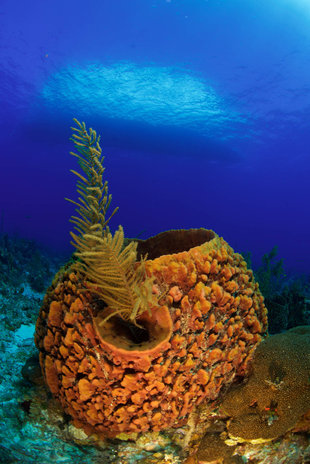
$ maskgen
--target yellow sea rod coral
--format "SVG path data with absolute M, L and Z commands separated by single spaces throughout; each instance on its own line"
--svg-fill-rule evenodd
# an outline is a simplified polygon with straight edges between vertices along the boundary
M 77 216 L 72 216 L 70 220 L 75 226 L 75 232 L 71 232 L 73 243 L 77 250 L 75 255 L 78 259 L 74 267 L 82 274 L 85 285 L 100 297 L 109 307 L 108 313 L 101 322 L 102 324 L 114 314 L 119 314 L 123 319 L 135 323 L 138 315 L 149 309 L 149 303 L 152 299 L 152 281 L 146 275 L 143 256 L 137 263 L 137 243 L 131 240 L 125 247 L 123 229 L 120 225 L 113 237 L 108 227 L 108 222 L 118 209 L 116 207 L 109 219 L 105 218 L 113 196 L 108 195 L 108 183 L 103 181 L 102 177 L 104 172 L 102 151 L 100 145 L 100 136 L 92 129 L 87 130 L 85 124 L 75 120 L 77 127 L 72 127 L 73 133 L 72 140 L 78 153 L 70 152 L 77 160 L 83 173 L 71 170 L 78 178 L 77 185 L 78 201 L 66 199 L 77 206 Z
M 217 398 L 222 387 L 230 384 L 236 375 L 243 375 L 254 350 L 266 332 L 267 320 L 263 299 L 253 278 L 241 256 L 234 253 L 224 240 L 211 231 L 200 229 L 166 232 L 139 244 L 142 253 L 149 249 L 154 258 L 146 261 L 147 274 L 154 277 L 154 295 L 161 288 L 166 287 L 165 295 L 158 294 L 158 304 L 139 316 L 137 321 L 145 330 L 126 323 L 118 316 L 111 317 L 102 327 L 99 323 L 103 304 L 90 292 L 85 292 L 80 276 L 69 268 L 58 275 L 45 298 L 37 324 L 36 343 L 40 350 L 40 361 L 48 386 L 78 427 L 82 427 L 88 433 L 95 432 L 112 438 L 120 433 L 156 431 L 185 424 L 191 411 L 204 401 L 210 401 Z M 159 257 L 154 256 L 153 249 L 158 251 Z

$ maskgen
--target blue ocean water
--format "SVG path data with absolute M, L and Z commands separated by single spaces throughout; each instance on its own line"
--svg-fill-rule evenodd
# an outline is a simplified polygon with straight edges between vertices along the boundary
M 74 197 L 74 179 L 68 170 L 74 166 L 69 139 L 73 116 L 84 121 L 102 135 L 107 178 L 114 205 L 121 207 L 112 225 L 123 224 L 127 236 L 143 238 L 171 228 L 205 227 L 213 229 L 239 251 L 251 251 L 255 263 L 276 244 L 287 268 L 297 272 L 308 272 L 310 252 L 309 188 L 310 26 L 310 6 L 306 0 L 252 1 L 195 0 L 39 1 L 2 0 L 0 8 L 0 114 L 1 128 L 0 137 L 2 174 L 0 204 L 2 230 L 37 240 L 56 249 L 69 249 L 69 218 L 73 208 L 63 200 L 65 196 Z

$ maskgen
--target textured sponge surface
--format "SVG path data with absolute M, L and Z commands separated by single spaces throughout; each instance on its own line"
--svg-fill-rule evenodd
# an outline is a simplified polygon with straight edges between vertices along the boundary
M 151 307 L 151 314 L 143 313 L 138 321 L 148 334 L 146 338 L 132 338 L 129 328 L 111 318 L 101 331 L 97 322 L 102 306 L 98 299 L 84 289 L 81 277 L 70 268 L 58 274 L 45 298 L 37 324 L 36 343 L 40 350 L 40 361 L 47 385 L 73 419 L 76 426 L 81 427 L 89 434 L 94 432 L 111 437 L 124 433 L 155 431 L 183 425 L 187 422 L 189 415 L 200 403 L 217 399 L 222 387 L 230 384 L 237 375 L 242 376 L 246 371 L 254 350 L 267 331 L 267 317 L 263 299 L 256 284 L 241 255 L 234 253 L 225 241 L 213 233 L 205 243 L 180 252 L 162 255 L 146 262 L 147 275 L 154 277 L 154 293 L 158 295 L 158 304 Z

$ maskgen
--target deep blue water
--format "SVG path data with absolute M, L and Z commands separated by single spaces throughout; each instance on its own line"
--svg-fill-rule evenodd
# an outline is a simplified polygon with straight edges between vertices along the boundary
M 0 139 L 1 167 L 0 200 L 1 232 L 15 233 L 36 240 L 57 250 L 69 249 L 69 218 L 73 210 L 63 197 L 75 198 L 75 178 L 68 170 L 76 168 L 74 158 L 68 154 L 73 147 L 69 140 L 73 116 L 85 122 L 101 134 L 109 189 L 113 196 L 113 206 L 120 206 L 111 226 L 123 225 L 127 236 L 146 237 L 170 228 L 207 227 L 223 236 L 236 251 L 252 251 L 254 263 L 277 244 L 286 269 L 296 272 L 308 272 L 310 253 L 309 185 L 310 171 L 310 5 L 307 0 L 76 0 L 2 0 L 0 6 Z

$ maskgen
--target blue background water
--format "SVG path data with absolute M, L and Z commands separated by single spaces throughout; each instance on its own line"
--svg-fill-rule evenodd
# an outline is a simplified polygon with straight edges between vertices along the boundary
M 72 205 L 64 201 L 64 197 L 75 198 L 75 178 L 68 170 L 76 168 L 74 158 L 68 155 L 73 146 L 69 141 L 73 116 L 84 121 L 102 135 L 106 172 L 114 207 L 121 207 L 111 226 L 123 225 L 127 236 L 148 236 L 170 228 L 204 227 L 213 229 L 222 236 L 238 251 L 252 251 L 255 262 L 275 245 L 279 245 L 279 256 L 284 257 L 286 269 L 304 272 L 309 271 L 310 244 L 309 240 L 310 116 L 310 3 L 306 0 L 87 0 L 30 0 L 2 0 L 0 7 L 0 136 L 1 170 L 0 197 L 1 232 L 15 233 L 37 240 L 58 250 L 68 249 Z

